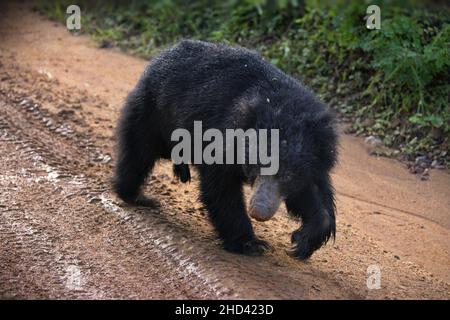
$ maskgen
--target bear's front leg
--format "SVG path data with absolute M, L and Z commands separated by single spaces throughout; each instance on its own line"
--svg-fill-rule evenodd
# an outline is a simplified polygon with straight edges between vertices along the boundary
M 200 169 L 200 197 L 205 206 L 208 211 L 210 219 L 223 243 L 226 250 L 236 253 L 251 255 L 261 255 L 270 248 L 267 242 L 259 239 L 255 235 L 249 218 L 246 212 L 242 189 L 243 179 L 230 172 L 226 172 L 218 167 L 208 166 Z
M 302 227 L 292 233 L 291 239 L 293 247 L 289 254 L 302 260 L 308 259 L 313 253 L 328 241 L 330 237 L 334 237 L 336 228 L 335 223 L 335 211 L 333 190 L 329 181 L 329 177 L 322 180 L 312 183 L 301 191 L 293 193 L 287 197 L 285 201 L 286 207 L 290 215 L 301 219 Z

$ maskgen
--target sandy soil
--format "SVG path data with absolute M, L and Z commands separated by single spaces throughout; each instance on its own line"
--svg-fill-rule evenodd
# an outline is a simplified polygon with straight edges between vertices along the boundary
M 288 218 L 284 208 L 269 222 L 253 222 L 258 235 L 275 246 L 275 251 L 263 257 L 248 257 L 230 254 L 222 250 L 197 198 L 197 178 L 190 184 L 179 184 L 172 178 L 170 162 L 160 162 L 148 182 L 145 190 L 159 199 L 160 208 L 146 209 L 125 206 L 111 193 L 109 180 L 114 162 L 113 129 L 124 97 L 136 82 L 147 62 L 112 50 L 99 49 L 88 37 L 70 35 L 65 28 L 31 12 L 27 5 L 3 4 L 0 10 L 0 298 L 178 298 L 357 299 L 450 298 L 450 174 L 432 169 L 429 181 L 421 181 L 397 161 L 369 156 L 359 138 L 342 136 L 340 162 L 333 174 L 337 195 L 337 238 L 315 254 L 308 262 L 298 262 L 285 254 L 291 233 L 298 225 Z M 381 289 L 367 289 L 368 268 L 371 264 L 381 267 Z

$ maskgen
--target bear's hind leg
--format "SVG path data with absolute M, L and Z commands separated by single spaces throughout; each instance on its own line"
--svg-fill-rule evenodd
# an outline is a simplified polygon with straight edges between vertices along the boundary
M 117 160 L 115 169 L 114 186 L 115 191 L 121 199 L 128 203 L 141 206 L 152 206 L 156 204 L 156 201 L 141 194 L 140 189 L 148 174 L 152 169 L 155 163 L 160 157 L 160 139 L 159 134 L 155 131 L 156 126 L 151 122 L 151 115 L 145 113 L 146 107 L 151 107 L 143 105 L 143 100 L 138 97 L 136 92 L 132 92 L 128 98 L 120 119 L 117 134 L 118 141 Z

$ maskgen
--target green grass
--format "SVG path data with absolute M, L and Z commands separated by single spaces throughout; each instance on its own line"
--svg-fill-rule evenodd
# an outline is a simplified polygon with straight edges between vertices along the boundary
M 382 23 L 380 30 L 369 30 L 365 28 L 364 15 L 368 5 L 360 1 L 335 1 L 329 2 L 309 0 L 304 1 L 282 0 L 273 1 L 257 0 L 235 1 L 130 0 L 109 2 L 79 1 L 82 12 L 82 31 L 90 34 L 103 46 L 116 46 L 142 57 L 150 57 L 165 47 L 183 38 L 192 38 L 237 44 L 257 49 L 269 60 L 286 72 L 295 76 L 311 87 L 331 106 L 337 110 L 350 124 L 350 131 L 359 134 L 371 134 L 379 136 L 387 146 L 397 150 L 393 154 L 401 153 L 413 160 L 415 156 L 425 154 L 446 164 L 450 164 L 450 111 L 449 107 L 450 87 L 450 9 L 442 5 L 422 4 L 416 1 L 373 1 L 381 7 Z M 66 8 L 70 1 L 44 1 L 35 6 L 38 10 L 59 21 L 64 21 Z

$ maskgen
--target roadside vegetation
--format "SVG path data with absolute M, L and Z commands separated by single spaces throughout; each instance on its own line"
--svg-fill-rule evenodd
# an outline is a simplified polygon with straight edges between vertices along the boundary
M 179 0 L 130 0 L 113 2 L 93 1 L 78 1 L 82 11 L 82 32 L 91 34 L 102 47 L 117 47 L 147 59 L 163 48 L 183 38 L 191 38 L 235 44 L 255 48 L 274 64 L 286 72 L 295 76 L 318 93 L 325 102 L 338 111 L 350 133 L 378 137 L 386 148 L 377 149 L 375 153 L 401 158 L 415 165 L 412 171 L 419 172 L 428 166 L 449 168 L 450 162 L 450 10 L 444 1 L 421 2 L 417 1 L 349 1 L 279 0 L 275 1 L 255 0 L 238 1 L 210 0 L 187 1 Z M 66 18 L 66 8 L 72 1 L 45 1 L 37 4 L 35 8 L 53 19 L 64 22 Z M 366 8 L 371 3 L 381 7 L 381 30 L 368 30 L 365 25 Z

